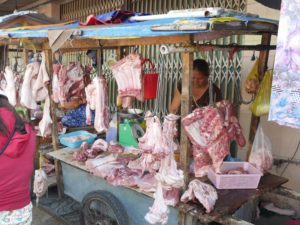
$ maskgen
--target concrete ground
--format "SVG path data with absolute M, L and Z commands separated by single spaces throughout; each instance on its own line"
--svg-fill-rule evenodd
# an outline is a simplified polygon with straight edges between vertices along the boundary
M 33 220 L 32 225 L 65 225 L 65 224 L 61 222 L 54 217 L 47 213 L 43 210 L 37 207 L 33 207 Z

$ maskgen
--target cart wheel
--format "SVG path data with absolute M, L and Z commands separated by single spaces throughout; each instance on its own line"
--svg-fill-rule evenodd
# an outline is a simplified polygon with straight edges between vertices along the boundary
M 129 221 L 128 216 L 125 209 L 119 200 L 115 196 L 110 193 L 106 191 L 94 191 L 86 195 L 83 200 L 81 206 L 81 213 L 80 217 L 82 225 L 128 225 Z

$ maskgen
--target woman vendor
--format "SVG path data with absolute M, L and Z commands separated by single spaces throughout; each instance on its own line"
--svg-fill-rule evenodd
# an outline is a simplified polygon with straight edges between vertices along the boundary
M 205 60 L 201 59 L 197 59 L 193 62 L 192 85 L 192 91 L 193 99 L 192 103 L 191 108 L 192 111 L 198 107 L 203 107 L 209 105 L 209 80 L 208 82 L 209 74 L 209 66 L 207 62 Z M 181 83 L 179 83 L 171 104 L 169 108 L 169 112 L 175 114 L 179 112 L 181 103 Z M 213 85 L 213 91 L 214 101 L 217 102 L 222 100 L 222 95 L 220 89 L 215 85 Z

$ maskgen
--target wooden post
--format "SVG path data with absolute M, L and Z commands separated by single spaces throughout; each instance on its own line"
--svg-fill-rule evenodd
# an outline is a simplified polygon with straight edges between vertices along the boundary
M 55 102 L 54 102 L 51 97 L 50 102 L 50 112 L 53 123 L 52 124 L 52 142 L 54 151 L 60 150 L 59 149 L 58 132 L 57 121 L 56 110 L 57 106 Z M 57 181 L 57 185 L 59 198 L 62 198 L 64 194 L 63 180 L 62 175 L 62 170 L 60 161 L 56 160 L 55 161 L 55 169 Z M 53 75 L 53 55 L 51 50 L 45 50 L 46 65 L 47 69 L 50 79 L 50 81 L 52 81 Z M 52 94 L 52 83 L 50 83 L 48 91 L 49 91 L 49 96 L 53 95 Z
M 183 64 L 182 83 L 181 106 L 181 117 L 183 117 L 190 113 L 191 105 L 191 97 L 192 93 L 191 76 L 193 65 L 193 54 L 191 53 L 183 53 L 183 59 L 182 57 Z M 189 175 L 190 153 L 190 148 L 191 146 L 183 127 L 182 123 L 181 125 L 180 144 L 180 164 L 182 169 L 184 173 L 185 182 L 186 186 L 187 187 L 189 180 Z M 185 225 L 186 217 L 186 213 L 180 213 L 179 225 Z
M 102 76 L 102 65 L 103 57 L 102 48 L 101 45 L 99 49 L 97 49 L 97 57 L 96 62 L 97 60 L 97 65 L 98 75 L 101 76 Z
M 191 81 L 191 76 L 193 64 L 193 54 L 191 53 L 183 53 L 183 65 L 182 84 L 181 105 L 181 116 L 183 117 L 190 113 L 191 106 L 191 102 L 192 96 L 191 98 L 192 91 L 191 86 L 192 88 Z M 185 132 L 183 127 L 181 123 L 180 145 L 181 143 L 180 154 L 180 165 L 184 172 L 185 179 L 186 185 L 189 181 L 189 173 L 190 151 L 190 143 Z
M 28 51 L 29 53 L 28 49 L 25 49 L 24 47 L 23 52 L 23 57 L 22 55 L 23 60 L 23 64 L 26 65 L 29 63 L 28 56 Z
M 249 159 L 253 143 L 258 126 L 260 121 L 260 117 L 258 117 L 253 114 L 252 113 L 251 120 L 249 137 L 248 142 L 249 140 L 247 155 L 247 159 Z M 269 50 L 262 50 L 264 51 L 260 51 L 258 62 L 258 66 L 259 82 L 261 83 L 262 80 L 264 76 L 264 74 L 267 69 L 268 60 L 269 54 Z M 261 44 L 264 45 L 270 45 L 271 39 L 271 34 L 267 33 L 266 33 L 262 35 Z
M 22 57 L 23 63 L 24 65 L 28 65 L 29 62 L 28 57 L 28 51 L 29 53 L 28 49 L 25 49 L 24 47 L 22 54 L 23 52 Z M 31 110 L 29 109 L 27 109 L 26 112 L 26 118 L 29 122 L 30 120 L 31 115 L 30 114 Z

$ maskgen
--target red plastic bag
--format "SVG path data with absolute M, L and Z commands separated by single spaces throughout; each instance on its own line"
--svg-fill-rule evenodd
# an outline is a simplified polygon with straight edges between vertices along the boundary
M 157 90 L 159 74 L 157 73 L 155 73 L 153 64 L 150 59 L 144 59 L 142 62 L 142 67 L 146 62 L 150 63 L 150 65 L 152 72 L 147 74 L 143 74 L 143 82 L 144 94 L 144 98 L 145 100 L 150 99 L 155 99 L 157 95 Z

